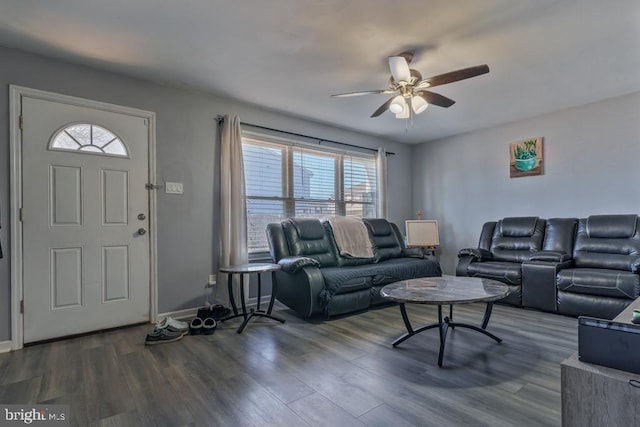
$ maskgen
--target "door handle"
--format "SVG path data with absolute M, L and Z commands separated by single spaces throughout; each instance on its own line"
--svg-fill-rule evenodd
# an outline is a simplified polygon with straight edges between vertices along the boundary
M 147 232 L 145 228 L 139 228 L 137 231 L 137 232 L 139 235 L 143 235 Z

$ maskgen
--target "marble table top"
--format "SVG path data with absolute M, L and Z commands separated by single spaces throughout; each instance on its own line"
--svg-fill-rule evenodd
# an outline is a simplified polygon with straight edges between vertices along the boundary
M 385 286 L 380 293 L 385 299 L 401 303 L 412 303 L 438 305 L 460 304 L 495 301 L 508 295 L 510 291 L 506 285 L 494 280 L 479 278 L 450 276 L 444 275 L 440 277 L 429 277 L 412 279 L 396 282 Z
M 266 263 L 246 263 L 248 264 L 243 264 L 221 267 L 219 269 L 220 272 L 225 273 L 260 273 L 278 270 L 282 267 L 278 264 Z

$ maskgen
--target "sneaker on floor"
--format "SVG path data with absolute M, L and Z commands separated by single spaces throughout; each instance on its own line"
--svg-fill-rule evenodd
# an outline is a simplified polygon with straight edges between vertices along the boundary
M 145 344 L 148 345 L 158 344 L 165 343 L 174 342 L 181 339 L 185 335 L 181 332 L 175 331 L 170 331 L 167 327 L 162 329 L 156 329 L 147 335 L 145 340 Z
M 155 324 L 156 329 L 166 329 L 172 332 L 179 332 L 185 334 L 189 332 L 189 323 L 179 321 L 170 317 L 167 317 L 159 321 Z

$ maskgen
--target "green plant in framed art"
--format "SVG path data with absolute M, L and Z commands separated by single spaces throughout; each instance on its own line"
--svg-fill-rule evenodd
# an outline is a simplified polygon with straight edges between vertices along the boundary
M 540 175 L 543 173 L 543 153 L 542 149 L 543 143 L 543 137 L 535 137 L 513 142 L 509 144 L 510 162 L 510 178 Z

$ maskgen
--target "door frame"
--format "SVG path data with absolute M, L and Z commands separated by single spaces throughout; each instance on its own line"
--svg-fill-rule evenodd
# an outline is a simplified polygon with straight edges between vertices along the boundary
M 113 104 L 60 94 L 9 84 L 10 144 L 10 207 L 11 245 L 10 249 L 11 259 L 11 350 L 21 349 L 24 343 L 23 326 L 24 317 L 20 309 L 23 298 L 23 237 L 22 222 L 20 218 L 20 209 L 22 205 L 22 132 L 20 127 L 21 101 L 23 96 L 38 99 L 62 103 L 143 118 L 148 120 L 148 140 L 149 144 L 148 157 L 148 177 L 149 183 L 156 184 L 156 120 L 154 112 L 131 108 Z M 156 191 L 149 190 L 149 218 L 150 294 L 150 321 L 154 323 L 157 319 L 157 198 Z

